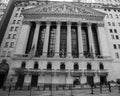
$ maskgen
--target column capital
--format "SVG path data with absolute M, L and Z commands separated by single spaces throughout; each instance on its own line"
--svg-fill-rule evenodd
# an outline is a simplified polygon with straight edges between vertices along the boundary
M 97 26 L 100 27 L 104 27 L 104 23 L 97 23 Z
M 73 22 L 69 21 L 68 20 L 67 25 L 71 25 L 71 23 Z
M 82 25 L 82 22 L 78 21 L 80 22 L 77 22 L 78 25 Z
M 93 23 L 89 22 L 88 21 L 87 26 L 91 26 L 92 24 Z
M 22 23 L 26 25 L 31 25 L 31 22 L 30 21 L 26 21 L 24 19 Z
M 52 23 L 50 21 L 46 21 L 46 24 L 50 25 Z
M 61 24 L 61 22 L 59 21 L 57 21 L 56 24 Z
M 42 22 L 36 21 L 36 26 L 37 24 L 40 25 L 41 23 Z

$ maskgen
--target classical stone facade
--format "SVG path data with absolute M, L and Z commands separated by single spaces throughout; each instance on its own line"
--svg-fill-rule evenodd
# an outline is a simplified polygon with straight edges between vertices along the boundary
M 106 31 L 105 19 L 106 13 L 98 10 L 105 7 L 101 5 L 96 5 L 97 8 L 91 7 L 90 3 L 86 8 L 85 3 L 63 2 L 50 2 L 30 1 L 28 2 L 17 2 L 7 29 L 5 37 L 2 44 L 1 51 L 1 60 L 6 59 L 10 67 L 8 75 L 8 79 L 12 78 L 17 87 L 19 87 L 30 84 L 32 86 L 37 86 L 41 84 L 47 85 L 51 84 L 58 85 L 73 84 L 78 86 L 82 84 L 88 84 L 101 82 L 102 84 L 106 84 L 108 80 L 116 80 L 115 74 L 115 70 L 113 69 L 114 61 L 112 56 L 110 53 L 109 43 L 108 36 L 108 31 Z M 8 80 L 6 80 L 6 85 Z

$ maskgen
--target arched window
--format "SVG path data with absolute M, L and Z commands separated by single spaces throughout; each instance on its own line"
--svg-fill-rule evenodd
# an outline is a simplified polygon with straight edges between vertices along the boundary
M 87 65 L 87 69 L 89 70 L 93 69 L 91 67 L 91 64 L 89 62 Z
M 99 66 L 100 69 L 104 69 L 104 67 L 103 63 L 100 63 Z
M 79 68 L 79 67 L 78 63 L 75 63 L 74 66 L 74 70 L 78 70 Z
M 61 63 L 60 68 L 61 70 L 65 70 L 65 63 Z
M 21 68 L 25 68 L 26 65 L 27 64 L 23 61 L 21 65 Z
M 52 68 L 52 64 L 49 62 L 47 65 L 47 70 L 51 70 Z
M 35 62 L 34 67 L 34 69 L 38 69 L 38 62 Z

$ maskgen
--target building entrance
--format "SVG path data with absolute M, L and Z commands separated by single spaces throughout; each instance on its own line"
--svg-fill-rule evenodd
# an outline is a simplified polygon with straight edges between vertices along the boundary
M 31 84 L 32 87 L 36 87 L 38 82 L 38 75 L 32 75 Z
M 104 83 L 106 86 L 107 82 L 106 76 L 100 76 L 100 82 L 103 86 Z
M 89 85 L 93 86 L 94 84 L 94 80 L 93 76 L 87 76 L 87 81 Z
M 73 83 L 75 85 L 80 85 L 80 80 L 79 79 L 75 79 Z
M 16 85 L 16 87 L 22 88 L 23 86 L 25 75 L 21 74 L 19 76 L 18 74 L 18 79 Z

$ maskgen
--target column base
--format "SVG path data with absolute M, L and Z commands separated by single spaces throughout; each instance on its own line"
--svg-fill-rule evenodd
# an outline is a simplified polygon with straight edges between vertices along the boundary
M 47 53 L 43 52 L 42 56 L 40 57 L 43 58 L 47 58 Z
M 59 54 L 55 54 L 54 57 L 55 58 L 60 58 Z
M 79 53 L 79 58 L 84 58 L 84 57 L 83 53 Z
M 73 58 L 71 54 L 67 54 L 66 58 Z

